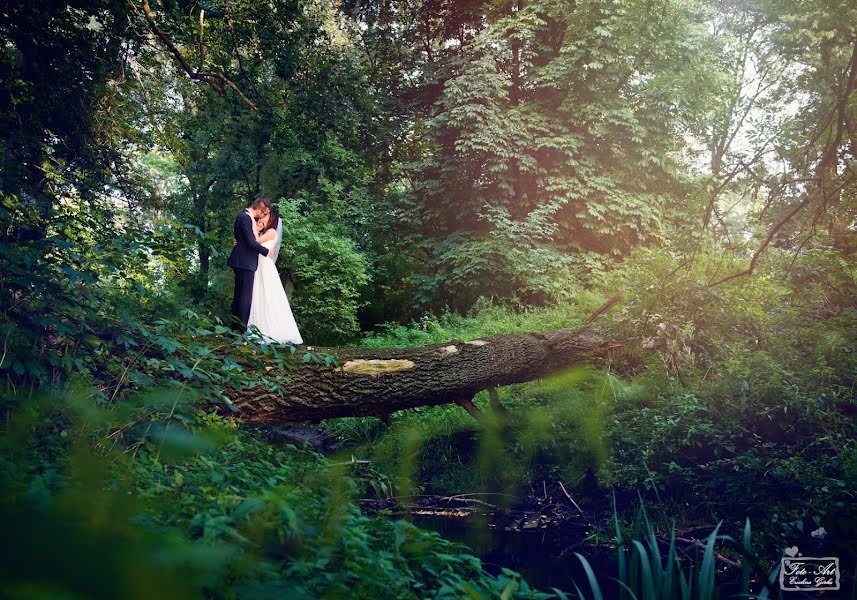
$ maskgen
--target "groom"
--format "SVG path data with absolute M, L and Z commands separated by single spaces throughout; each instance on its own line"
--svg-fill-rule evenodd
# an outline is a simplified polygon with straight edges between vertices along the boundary
M 258 264 L 258 255 L 268 256 L 269 250 L 257 242 L 253 232 L 252 221 L 267 216 L 271 209 L 271 203 L 267 198 L 259 197 L 246 209 L 237 215 L 234 224 L 234 235 L 236 243 L 228 260 L 228 264 L 233 270 L 235 274 L 235 286 L 231 311 L 233 316 L 233 329 L 240 333 L 246 329 L 251 307 L 254 277 Z

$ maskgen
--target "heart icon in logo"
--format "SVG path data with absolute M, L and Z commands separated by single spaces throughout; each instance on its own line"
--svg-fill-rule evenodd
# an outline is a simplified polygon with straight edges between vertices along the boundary
M 787 548 L 786 547 L 785 552 L 788 556 L 792 557 L 796 556 L 798 552 L 798 547 L 796 546 L 792 546 L 794 547 Z

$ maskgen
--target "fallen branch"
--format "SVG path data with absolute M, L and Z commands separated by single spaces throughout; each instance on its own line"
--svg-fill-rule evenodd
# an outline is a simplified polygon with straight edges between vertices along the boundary
M 698 540 L 680 537 L 676 537 L 675 541 L 695 546 L 703 550 L 707 550 L 707 545 Z M 725 557 L 720 554 L 715 552 L 714 555 L 715 559 L 722 563 L 734 568 L 741 568 L 740 564 Z
M 258 388 L 224 389 L 245 422 L 253 424 L 275 424 L 305 420 L 312 421 L 349 416 L 384 416 L 396 411 L 417 407 L 457 404 L 479 421 L 490 421 L 492 416 L 481 411 L 473 403 L 472 398 L 480 391 L 541 378 L 569 367 L 605 359 L 628 344 L 624 339 L 608 338 L 592 319 L 579 328 L 535 333 L 515 333 L 409 349 L 335 348 L 306 348 L 311 351 L 335 355 L 340 367 L 310 363 L 298 365 L 286 374 L 290 380 L 281 390 Z M 602 314 L 619 300 L 614 296 L 598 314 Z M 258 367 L 272 370 L 280 368 L 273 362 Z
M 579 505 L 577 504 L 569 494 L 561 481 L 559 482 L 558 482 L 560 487 L 565 495 L 568 499 L 582 515 L 583 512 Z
M 340 466 L 351 465 L 366 464 L 370 464 L 370 460 L 360 459 L 356 459 L 353 455 L 350 461 L 341 462 L 335 463 L 330 463 L 330 466 Z

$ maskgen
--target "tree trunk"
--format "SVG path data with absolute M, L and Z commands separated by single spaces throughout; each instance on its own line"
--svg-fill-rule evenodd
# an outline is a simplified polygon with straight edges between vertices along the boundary
M 311 347 L 312 351 L 329 353 L 337 357 L 340 366 L 336 368 L 309 364 L 301 365 L 292 373 L 284 397 L 272 391 L 259 389 L 231 390 L 229 395 L 245 422 L 259 424 L 270 424 L 351 416 L 378 416 L 384 418 L 392 412 L 413 407 L 456 403 L 476 416 L 472 398 L 481 390 L 533 380 L 569 366 L 603 358 L 625 344 L 617 340 L 605 341 L 596 326 L 588 324 L 579 329 L 558 330 L 542 333 L 521 333 L 492 336 L 464 342 L 458 341 L 415 349 L 344 349 Z
M 210 269 L 210 251 L 207 245 L 202 242 L 198 242 L 198 250 L 200 265 L 200 272 L 202 275 L 207 288 L 208 276 Z

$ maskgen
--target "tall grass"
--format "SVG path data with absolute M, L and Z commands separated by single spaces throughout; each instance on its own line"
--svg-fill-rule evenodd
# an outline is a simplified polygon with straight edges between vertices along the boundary
M 581 290 L 574 302 L 548 307 L 521 307 L 517 310 L 508 306 L 494 304 L 490 299 L 483 298 L 476 302 L 466 316 L 451 312 L 435 315 L 426 314 L 421 318 L 408 324 L 391 323 L 386 324 L 359 340 L 358 345 L 365 347 L 413 347 L 449 341 L 455 339 L 469 340 L 487 336 L 526 331 L 533 332 L 576 327 L 604 302 L 605 296 L 595 291 Z
M 618 577 L 609 578 L 615 585 L 603 586 L 588 560 L 581 554 L 575 553 L 587 575 L 584 590 L 573 582 L 578 597 L 599 600 L 606 598 L 625 600 L 716 600 L 721 597 L 721 587 L 716 578 L 716 560 L 715 547 L 718 541 L 731 543 L 741 556 L 741 576 L 738 591 L 731 597 L 766 599 L 770 597 L 781 598 L 781 591 L 773 585 L 779 570 L 779 565 L 763 582 L 763 588 L 757 593 L 751 593 L 751 573 L 760 571 L 759 561 L 752 549 L 750 520 L 746 520 L 740 543 L 726 535 L 718 535 L 722 522 L 718 524 L 703 543 L 704 549 L 694 546 L 694 556 L 684 565 L 677 551 L 675 529 L 673 525 L 665 556 L 663 542 L 659 540 L 641 499 L 629 536 L 625 536 L 620 525 L 614 499 L 613 520 L 616 534 Z M 559 590 L 553 589 L 561 599 L 565 600 L 568 596 Z

